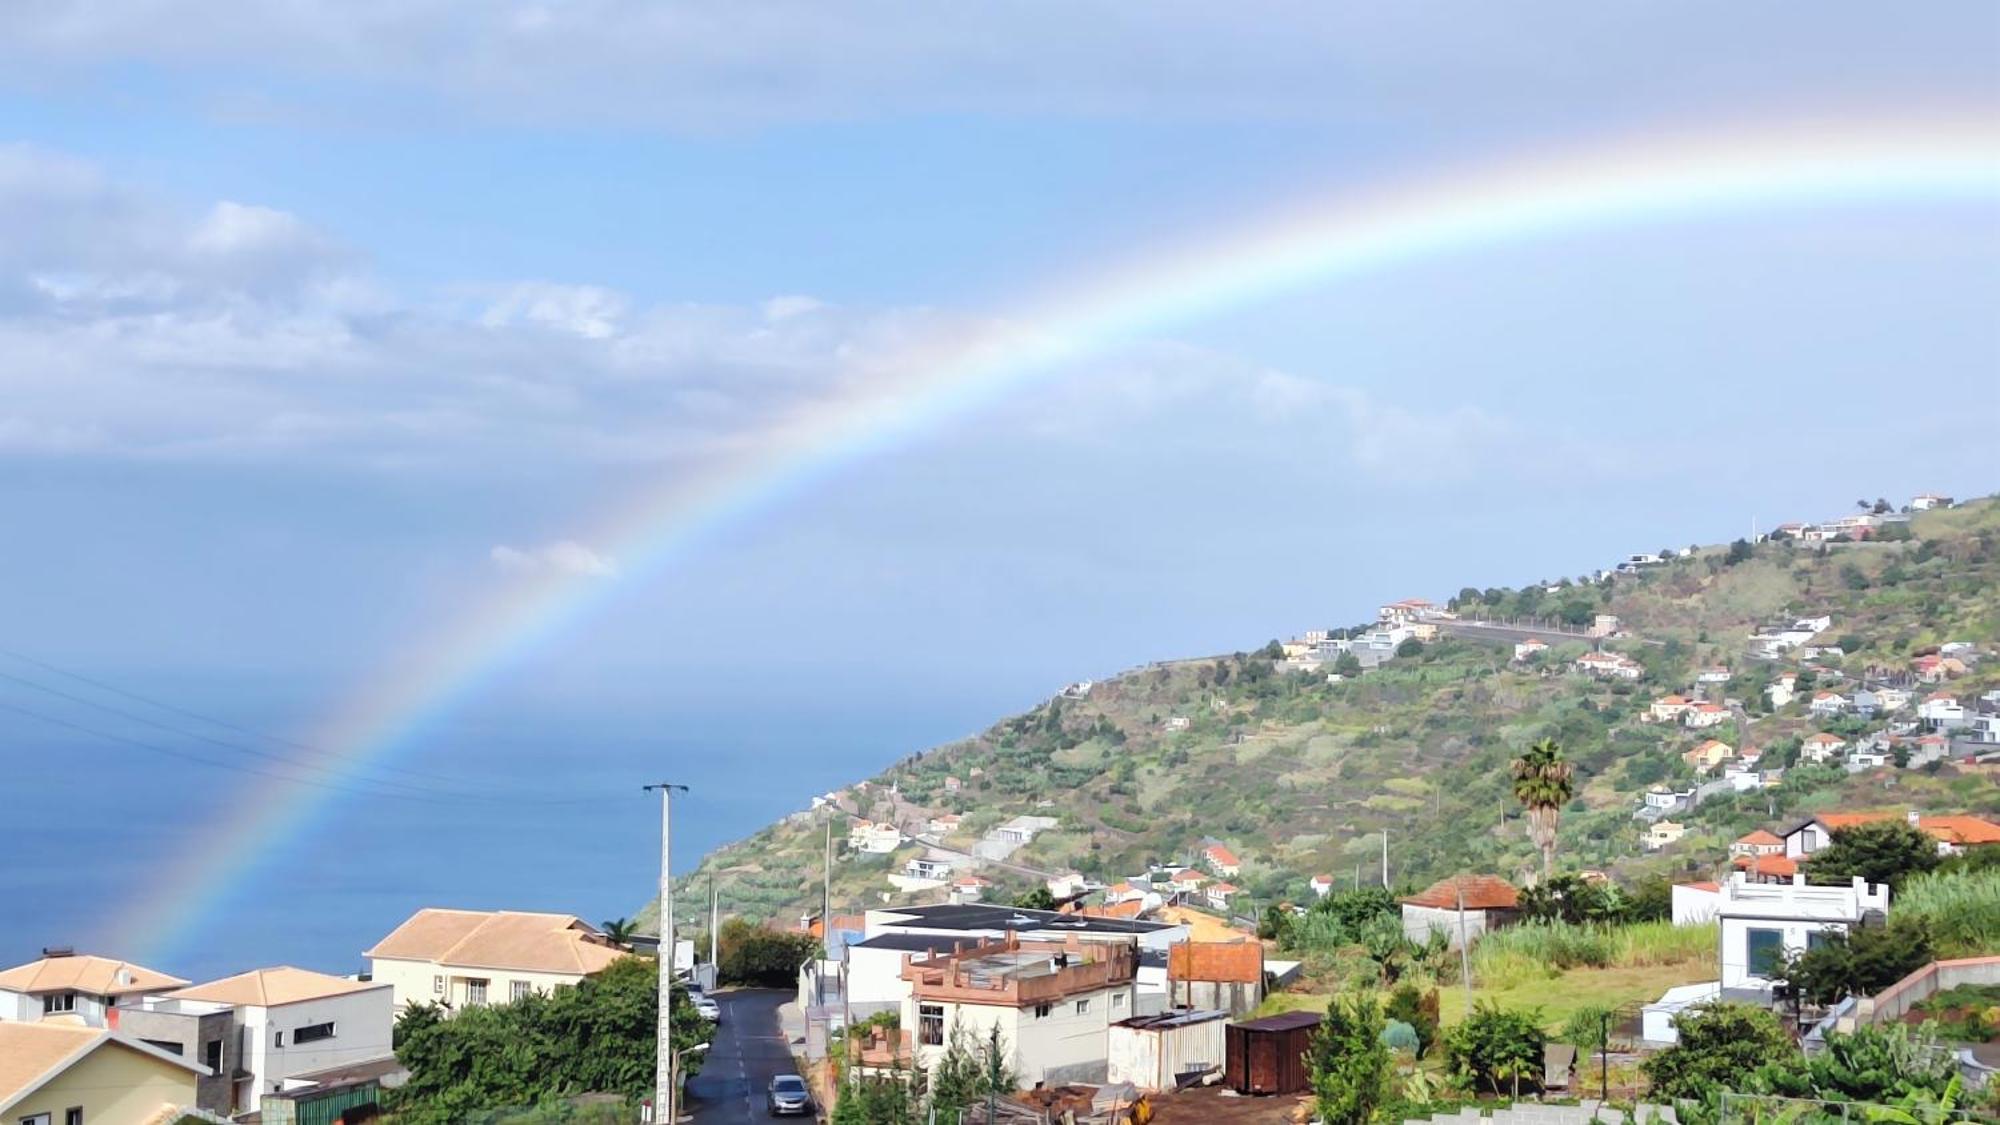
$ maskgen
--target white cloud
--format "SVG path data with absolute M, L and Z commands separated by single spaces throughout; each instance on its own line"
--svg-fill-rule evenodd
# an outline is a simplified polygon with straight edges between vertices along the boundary
M 560 540 L 537 547 L 521 548 L 505 545 L 495 545 L 489 552 L 489 559 L 504 572 L 522 575 L 551 574 L 580 577 L 611 577 L 616 575 L 617 569 L 612 560 L 584 545 L 570 540 Z
M 238 6 L 220 23 L 202 0 L 44 0 L 0 6 L 0 55 L 25 82 L 86 74 L 103 63 L 149 62 L 215 85 L 210 99 L 251 115 L 357 113 L 399 123 L 425 111 L 422 97 L 498 119 L 662 121 L 691 131 L 766 120 L 823 120 L 908 111 L 1100 115 L 1172 112 L 1213 116 L 1327 116 L 1373 126 L 1387 117 L 1503 121 L 1544 113 L 1685 112 L 1817 89 L 1846 90 L 1861 105 L 1916 88 L 1990 93 L 1990 10 L 1974 0 L 1929 4 L 1884 19 L 1879 5 L 1847 0 L 1816 5 L 1809 20 L 1784 5 L 1750 7 L 1714 0 L 1659 7 L 1536 0 L 1503 6 L 1443 3 L 1333 4 L 1287 0 L 1162 0 L 1139 6 L 1107 0 L 1043 0 L 942 9 L 876 0 L 756 0 L 710 5 L 630 0 L 305 0 Z M 376 88 L 378 97 L 298 80 L 301 74 Z M 301 107 L 300 87 L 325 89 L 325 102 Z

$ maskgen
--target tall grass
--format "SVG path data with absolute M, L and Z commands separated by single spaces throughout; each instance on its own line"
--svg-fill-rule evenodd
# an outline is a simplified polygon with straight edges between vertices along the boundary
M 1484 988 L 1507 989 L 1534 981 L 1553 978 L 1570 969 L 1677 965 L 1717 958 L 1718 928 L 1714 925 L 1676 926 L 1668 922 L 1649 922 L 1610 926 L 1558 923 L 1532 923 L 1499 930 L 1479 938 L 1470 955 L 1475 978 Z
M 1897 921 L 1914 916 L 1929 921 L 1939 957 L 1950 958 L 2000 953 L 2000 868 L 1935 872 L 1911 878 L 1892 899 L 1890 913 Z

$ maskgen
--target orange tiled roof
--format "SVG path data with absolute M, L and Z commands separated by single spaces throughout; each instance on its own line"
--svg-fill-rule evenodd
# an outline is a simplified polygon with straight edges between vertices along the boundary
M 1712 892 L 1719 892 L 1721 888 L 1719 883 L 1712 881 L 1699 881 L 1679 885 L 1696 890 Z
M 188 981 L 127 962 L 90 955 L 48 957 L 0 972 L 0 988 L 27 994 L 75 990 L 102 996 L 115 996 L 138 992 L 158 991 L 188 985 Z
M 1459 892 L 1462 887 L 1464 906 L 1469 909 L 1512 909 L 1518 907 L 1518 891 L 1500 877 L 1489 875 L 1462 875 L 1438 881 L 1421 893 L 1400 900 L 1405 904 L 1456 910 L 1459 903 Z
M 1237 865 L 1239 861 L 1235 854 L 1228 848 L 1221 844 L 1212 844 L 1207 846 L 1204 854 L 1214 862 L 1224 865 Z
M 443 964 L 589 975 L 599 971 L 627 953 L 603 940 L 595 929 L 573 915 L 503 911 L 471 911 L 428 908 L 419 911 L 363 955 L 368 957 L 425 961 Z
M 1768 854 L 1751 857 L 1737 857 L 1734 866 L 1751 874 L 1787 878 L 1797 873 L 1799 864 L 1793 858 L 1776 854 Z
M 1739 838 L 1736 843 L 1750 845 L 1773 846 L 1783 844 L 1782 839 L 1768 830 L 1758 829 Z

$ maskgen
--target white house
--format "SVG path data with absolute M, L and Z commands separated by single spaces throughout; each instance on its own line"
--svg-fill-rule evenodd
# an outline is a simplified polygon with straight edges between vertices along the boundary
M 981 902 L 987 889 L 991 887 L 991 881 L 982 876 L 968 875 L 953 881 L 950 890 L 950 895 L 953 902 L 962 903 Z
M 1074 871 L 1068 871 L 1046 879 L 1045 883 L 1051 895 L 1057 899 L 1073 898 L 1084 893 L 1088 886 L 1088 882 L 1082 874 Z
M 1189 730 L 1192 722 L 1188 716 L 1180 715 L 1168 717 L 1163 724 L 1163 730 L 1168 733 L 1177 733 Z
M 393 989 L 389 983 L 353 980 L 286 966 L 257 970 L 143 999 L 134 1017 L 137 1024 L 146 1012 L 192 1016 L 228 1009 L 240 1040 L 234 1095 L 234 1114 L 257 1112 L 264 1095 L 278 1092 L 303 1076 L 392 1057 Z
M 1801 756 L 1804 760 L 1822 764 L 1829 761 L 1840 753 L 1847 746 L 1846 741 L 1835 735 L 1823 731 L 1808 736 L 1802 741 Z
M 1951 730 L 1967 725 L 1966 711 L 1955 697 L 1947 693 L 1938 692 L 1927 696 L 1918 708 L 1918 718 L 1932 730 Z
M 1809 886 L 1800 874 L 1790 883 L 1752 883 L 1743 872 L 1735 872 L 1723 886 L 1716 913 L 1721 922 L 1721 986 L 1725 989 L 1770 987 L 1786 958 L 1805 951 L 1819 933 L 1842 932 L 1861 923 L 1870 913 L 1886 917 L 1890 903 L 1887 885 L 1871 885 L 1859 877 L 1846 886 Z
M 1633 660 L 1616 653 L 1592 652 L 1583 655 L 1574 662 L 1574 666 L 1578 671 L 1602 678 L 1637 680 L 1643 672 L 1643 667 Z
M 1878 710 L 1883 713 L 1893 713 L 1901 710 L 1908 706 L 1911 698 L 1910 693 L 1901 689 L 1882 687 L 1873 690 Z
M 1697 925 L 1713 921 L 1720 906 L 1722 893 L 1720 884 L 1711 881 L 1676 884 L 1671 889 L 1672 920 L 1675 925 Z
M 1642 836 L 1642 844 L 1647 851 L 1656 851 L 1675 843 L 1684 836 L 1686 829 L 1682 823 L 1662 819 L 1652 824 Z
M 1320 874 L 1312 877 L 1308 884 L 1317 898 L 1325 898 L 1332 890 L 1334 883 L 1332 876 L 1328 874 Z
M 558 985 L 574 985 L 628 954 L 575 915 L 504 911 L 479 911 L 427 908 L 420 910 L 366 952 L 374 980 L 392 985 L 397 1010 L 415 1003 L 440 1002 L 454 1008 L 511 1001 L 535 992 L 550 992 Z
M 1690 700 L 1677 694 L 1670 694 L 1654 701 L 1649 707 L 1647 719 L 1654 722 L 1680 722 L 1693 705 Z
M 1108 1075 L 1108 1028 L 1137 1014 L 1138 947 L 1070 939 L 1062 942 L 1030 941 L 1011 935 L 949 952 L 906 955 L 901 974 L 910 987 L 901 1010 L 901 1026 L 913 1033 L 916 1065 L 934 1068 L 956 1034 L 978 1043 L 996 1028 L 1010 1067 L 1024 1086 L 1105 1081 Z
M 926 826 L 928 832 L 935 836 L 948 836 L 958 831 L 962 823 L 963 818 L 959 814 L 951 813 L 944 813 L 929 817 Z
M 993 835 L 1004 842 L 1024 845 L 1031 842 L 1039 832 L 1055 828 L 1060 822 L 1057 818 L 1045 816 L 1023 815 L 1013 818 L 993 830 Z
M 1718 726 L 1730 720 L 1731 714 L 1726 708 L 1718 704 L 1704 702 L 1691 705 L 1683 714 L 1683 723 L 1688 727 L 1694 729 L 1702 729 Z
M 1240 874 L 1240 861 L 1230 848 L 1220 843 L 1210 843 L 1203 849 L 1203 859 L 1206 864 L 1216 875 L 1224 877 L 1234 877 Z
M 891 823 L 860 820 L 850 825 L 848 843 L 850 850 L 876 854 L 885 854 L 895 851 L 903 843 L 903 835 L 897 826 Z
M 909 859 L 904 865 L 903 875 L 910 880 L 923 881 L 941 881 L 949 878 L 953 867 L 954 858 L 948 855 L 936 854 L 928 854 Z
M 1725 666 L 1718 665 L 1707 668 L 1698 673 L 1696 679 L 1698 683 L 1707 684 L 1720 684 L 1727 683 L 1732 677 L 1731 671 Z
M 1208 904 L 1213 909 L 1225 912 L 1229 910 L 1233 896 L 1241 892 L 1239 887 L 1225 881 L 1217 881 L 1204 888 L 1204 894 Z
M 1849 705 L 1848 699 L 1838 693 L 1829 691 L 1820 691 L 1815 693 L 1809 705 L 1809 712 L 1817 717 L 1826 718 L 1836 717 L 1844 713 Z
M 1925 511 L 1943 507 L 1949 507 L 1952 503 L 1952 499 L 1941 495 L 1927 493 L 1913 497 L 1908 506 L 1913 511 Z
M 1380 607 L 1378 611 L 1378 620 L 1384 623 L 1398 625 L 1406 625 L 1419 621 L 1444 615 L 1438 606 L 1423 599 L 1406 599 L 1401 601 Z
M 106 1015 L 113 1008 L 134 1003 L 142 996 L 186 986 L 190 982 L 131 963 L 90 955 L 79 955 L 63 950 L 46 950 L 43 958 L 0 972 L 0 1021 L 36 1022 L 46 1017 L 63 1017 L 93 1029 L 116 1025 L 115 1018 Z
M 1532 638 L 1516 643 L 1513 647 L 1513 660 L 1520 662 L 1530 661 L 1542 655 L 1550 646 L 1537 638 Z

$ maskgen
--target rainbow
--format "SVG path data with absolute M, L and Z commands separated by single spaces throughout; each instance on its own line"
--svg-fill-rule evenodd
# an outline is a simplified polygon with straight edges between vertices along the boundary
M 521 581 L 456 624 L 405 651 L 388 672 L 338 710 L 310 741 L 327 749 L 319 767 L 332 779 L 362 779 L 504 668 L 605 605 L 624 581 L 644 580 L 688 555 L 720 531 L 758 518 L 829 475 L 1036 381 L 1057 376 L 1077 360 L 1212 312 L 1300 286 L 1336 281 L 1429 259 L 1614 228 L 1671 223 L 1782 206 L 1816 208 L 1903 202 L 1990 205 L 2000 201 L 2000 133 L 1988 120 L 1927 114 L 1878 123 L 1809 121 L 1680 136 L 1656 135 L 1462 168 L 1356 191 L 1343 191 L 1215 238 L 1157 252 L 1076 285 L 1063 286 L 950 340 L 867 366 L 839 393 L 796 410 L 706 469 L 643 493 L 582 540 L 619 560 L 620 580 L 543 575 Z M 288 780 L 260 782 L 233 807 L 249 810 L 221 832 L 207 832 L 110 925 L 103 947 L 140 960 L 172 959 L 203 926 L 215 922 L 265 858 L 314 828 L 337 801 L 326 789 Z

